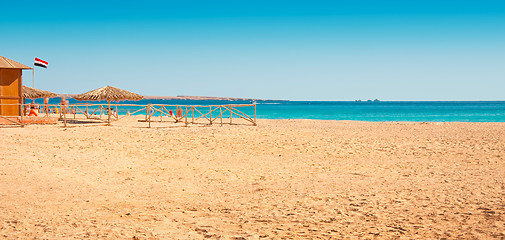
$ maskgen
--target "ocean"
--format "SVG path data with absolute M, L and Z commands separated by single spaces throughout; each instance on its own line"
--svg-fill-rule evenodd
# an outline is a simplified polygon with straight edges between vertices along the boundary
M 360 102 L 350 101 L 257 101 L 257 119 L 302 119 L 335 120 L 380 121 L 400 121 L 423 122 L 505 122 L 505 101 L 370 101 L 364 101 Z M 251 101 L 229 101 L 207 100 L 153 100 L 130 101 L 122 101 L 119 103 L 128 104 L 137 104 L 144 105 L 148 104 L 197 105 L 251 104 Z M 119 107 L 119 114 L 122 115 L 140 109 L 135 107 Z M 253 107 L 239 109 L 249 114 L 253 114 Z M 52 98 L 49 103 L 54 104 L 59 103 L 60 98 Z M 69 98 L 70 103 L 84 103 Z M 106 102 L 88 102 L 93 104 Z M 42 103 L 41 98 L 36 101 Z M 145 114 L 145 111 L 138 113 L 139 114 Z

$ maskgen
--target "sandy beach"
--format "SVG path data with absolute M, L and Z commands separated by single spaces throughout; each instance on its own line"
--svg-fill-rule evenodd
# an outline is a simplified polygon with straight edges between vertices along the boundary
M 109 126 L 75 126 L 67 128 L 51 125 L 31 125 L 24 128 L 0 127 L 0 239 L 84 239 L 328 239 L 389 239 L 394 238 L 417 239 L 505 239 L 505 123 L 398 123 L 303 120 L 258 120 L 258 126 L 233 125 L 152 127 L 137 124 L 134 119 L 124 119 Z

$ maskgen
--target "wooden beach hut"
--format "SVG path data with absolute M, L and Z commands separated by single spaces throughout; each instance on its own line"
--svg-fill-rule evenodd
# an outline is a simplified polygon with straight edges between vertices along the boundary
M 22 104 L 23 99 L 22 76 L 22 70 L 31 68 L 22 64 L 7 58 L 0 56 L 0 116 L 21 116 L 22 113 L 20 105 L 5 105 L 8 104 Z

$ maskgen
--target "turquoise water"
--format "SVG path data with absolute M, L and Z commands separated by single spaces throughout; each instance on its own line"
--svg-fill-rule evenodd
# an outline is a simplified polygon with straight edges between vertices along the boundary
M 342 120 L 377 121 L 404 121 L 427 122 L 447 122 L 451 121 L 464 122 L 505 122 L 505 101 L 499 101 L 495 102 L 290 102 L 275 104 L 258 105 L 258 118 L 286 119 L 309 119 Z
M 264 119 L 305 119 L 338 120 L 381 121 L 405 121 L 428 122 L 448 122 L 452 121 L 463 122 L 505 122 L 505 101 L 459 102 L 445 101 L 447 102 L 432 101 L 424 102 L 402 101 L 361 102 L 335 101 L 257 101 L 257 118 Z M 119 102 L 145 105 L 149 103 L 154 104 L 205 105 L 236 104 L 250 104 L 250 101 L 220 101 L 208 100 L 204 101 L 186 100 L 142 100 L 134 102 L 126 101 Z M 126 114 L 127 111 L 132 112 L 139 108 L 131 107 L 119 107 L 119 114 Z M 240 109 L 249 114 L 253 114 L 253 107 Z M 50 103 L 59 103 L 59 98 L 51 99 Z M 70 99 L 70 103 L 83 103 L 76 100 Z M 138 113 L 145 114 L 145 111 Z

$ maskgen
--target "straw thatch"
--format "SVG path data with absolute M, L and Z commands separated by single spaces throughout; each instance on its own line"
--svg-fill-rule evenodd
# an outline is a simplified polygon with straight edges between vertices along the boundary
M 75 96 L 74 95 L 74 99 L 81 101 L 96 101 L 105 100 L 109 101 L 132 100 L 140 100 L 144 96 L 137 94 L 124 90 L 109 86 L 108 86 L 94 90 Z
M 38 98 L 47 98 L 56 97 L 57 95 L 57 94 L 47 91 L 33 88 L 25 86 L 23 86 L 23 98 L 35 99 Z

